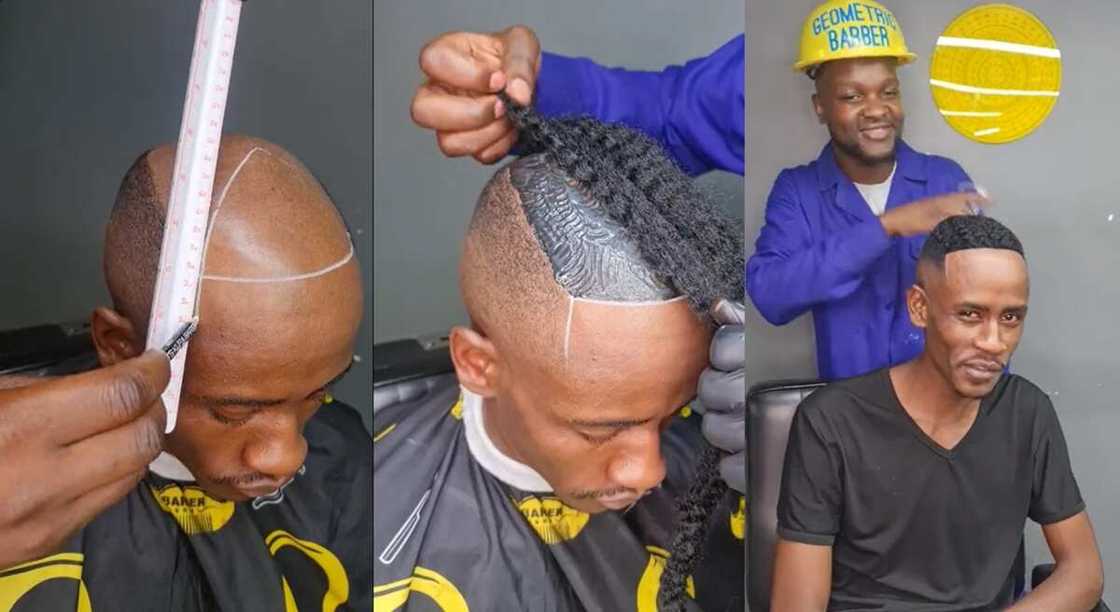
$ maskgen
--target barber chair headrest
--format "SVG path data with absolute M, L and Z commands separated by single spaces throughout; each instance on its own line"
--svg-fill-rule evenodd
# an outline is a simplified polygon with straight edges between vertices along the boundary
M 791 422 L 799 404 L 814 391 L 824 386 L 824 382 L 816 380 L 787 380 L 762 383 L 751 388 L 748 394 L 748 508 L 748 598 L 751 611 L 765 611 L 769 609 L 773 551 L 776 543 L 776 512 L 780 486 L 781 475 Z
M 0 376 L 15 374 L 23 376 L 56 376 L 70 374 L 91 369 L 98 365 L 88 322 L 73 323 L 47 324 L 10 330 L 0 331 Z
M 389 406 L 416 399 L 455 375 L 448 347 L 447 335 L 436 335 L 382 343 L 374 345 L 374 413 Z

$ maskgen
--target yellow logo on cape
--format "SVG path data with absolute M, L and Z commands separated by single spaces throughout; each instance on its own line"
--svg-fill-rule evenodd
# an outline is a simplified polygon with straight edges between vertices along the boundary
M 15 566 L 0 572 L 0 610 L 10 611 L 28 594 L 44 583 L 61 578 L 78 581 L 76 612 L 91 612 L 92 608 L 86 585 L 82 579 L 83 555 L 79 553 L 61 553 Z
M 739 540 L 743 540 L 745 536 L 745 523 L 746 519 L 745 496 L 740 496 L 738 510 L 730 515 L 730 528 L 733 535 Z
M 153 486 L 149 488 L 160 508 L 172 516 L 187 535 L 217 532 L 232 518 L 236 505 L 232 502 L 222 502 L 208 496 L 200 487 L 193 485 L 182 486 L 175 484 L 170 484 L 157 489 Z
M 549 545 L 572 539 L 577 536 L 589 520 L 589 514 L 572 508 L 562 503 L 559 499 L 552 497 L 539 498 L 534 496 L 529 496 L 517 503 L 517 507 L 541 539 Z
M 463 403 L 463 399 L 461 395 L 454 405 L 450 408 L 450 414 L 455 418 L 462 421 Z
M 345 571 L 341 562 L 331 551 L 320 545 L 310 541 L 300 539 L 283 530 L 275 530 L 268 535 L 265 542 L 271 555 L 275 557 L 282 548 L 290 547 L 302 553 L 323 571 L 327 581 L 327 591 L 322 600 L 321 612 L 333 612 L 346 603 L 349 596 L 349 582 Z M 287 579 L 283 577 L 282 582 L 286 612 L 295 612 L 299 610 Z
M 657 601 L 661 579 L 669 554 L 667 550 L 654 546 L 646 546 L 647 551 L 650 552 L 650 558 L 638 584 L 636 597 L 637 601 L 637 612 L 658 612 L 658 606 Z M 686 593 L 695 600 L 695 588 L 693 579 L 690 575 L 686 580 Z
M 427 596 L 442 612 L 469 612 L 469 608 L 465 599 L 455 585 L 437 572 L 417 566 L 410 577 L 373 588 L 374 597 L 373 608 L 374 612 L 394 612 L 404 606 L 413 592 Z

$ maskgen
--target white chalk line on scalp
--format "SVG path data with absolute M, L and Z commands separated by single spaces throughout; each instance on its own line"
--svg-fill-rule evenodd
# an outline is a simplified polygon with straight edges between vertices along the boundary
M 202 278 L 206 280 L 246 283 L 271 283 L 296 281 L 308 279 L 324 275 L 345 265 L 354 257 L 354 247 L 352 242 L 350 242 L 348 253 L 341 259 L 321 269 L 306 273 L 286 276 L 268 277 L 237 277 L 205 274 Z
M 574 297 L 568 294 L 568 305 L 564 336 L 563 341 L 563 356 L 566 362 L 569 356 L 570 349 L 571 329 L 575 304 L 578 302 L 583 303 L 609 306 L 624 307 L 646 307 L 663 305 L 687 299 L 687 296 L 682 295 L 666 300 L 638 301 L 633 302 L 612 300 L 602 300 L 587 298 Z
M 245 283 L 261 283 L 290 282 L 309 279 L 324 275 L 344 266 L 352 260 L 355 254 L 353 242 L 348 232 L 349 248 L 347 254 L 337 261 L 322 268 L 310 272 L 292 275 L 271 277 L 245 277 L 203 274 L 202 280 Z M 224 185 L 214 206 L 214 212 L 211 216 L 203 247 L 202 261 L 205 268 L 210 240 L 225 198 L 230 188 L 236 180 L 240 172 L 253 155 L 259 152 L 273 157 L 272 153 L 261 147 L 255 146 L 247 152 L 237 165 Z M 195 312 L 197 313 L 201 290 L 201 285 L 196 298 Z M 285 159 L 277 157 L 285 165 L 290 165 Z

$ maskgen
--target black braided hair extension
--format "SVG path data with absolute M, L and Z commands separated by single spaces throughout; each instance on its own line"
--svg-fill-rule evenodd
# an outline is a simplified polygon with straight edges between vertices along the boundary
M 725 215 L 701 189 L 666 156 L 660 145 L 643 134 L 621 125 L 609 125 L 587 118 L 545 119 L 530 108 L 518 106 L 504 94 L 499 93 L 511 119 L 519 131 L 519 146 L 523 153 L 541 152 L 573 179 L 580 182 L 603 207 L 609 216 L 629 231 L 645 261 L 688 299 L 695 311 L 705 313 L 718 298 L 741 299 L 743 295 L 743 247 L 741 227 Z
M 527 107 L 518 106 L 503 92 L 498 94 L 519 134 L 519 148 L 526 153 L 541 152 L 590 192 L 603 206 L 610 217 L 629 230 L 643 258 L 689 300 L 695 312 L 704 313 L 719 297 L 741 300 L 744 294 L 742 229 L 719 210 L 709 197 L 667 156 L 659 144 L 643 134 L 621 125 L 608 125 L 589 118 L 547 119 Z M 728 490 L 717 469 L 721 451 L 709 446 L 700 453 L 694 479 L 686 495 L 678 501 L 676 528 L 667 563 L 660 579 L 659 606 L 666 611 L 685 610 L 686 581 L 702 559 L 709 520 Z

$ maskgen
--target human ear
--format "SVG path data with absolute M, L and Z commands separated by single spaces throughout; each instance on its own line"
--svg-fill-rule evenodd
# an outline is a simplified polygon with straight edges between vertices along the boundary
M 929 300 L 924 288 L 916 284 L 907 289 L 907 307 L 909 316 L 912 324 L 921 329 L 925 329 L 928 325 L 929 315 Z
M 124 316 L 115 310 L 105 307 L 100 307 L 94 311 L 91 317 L 91 337 L 101 366 L 109 366 L 140 355 L 143 351 L 144 345 L 143 338 L 139 338 L 137 332 L 130 321 Z
M 459 382 L 466 389 L 484 398 L 494 397 L 497 393 L 497 376 L 499 369 L 498 351 L 493 342 L 475 330 L 462 326 L 456 326 L 450 331 L 449 339 L 451 356 Z

